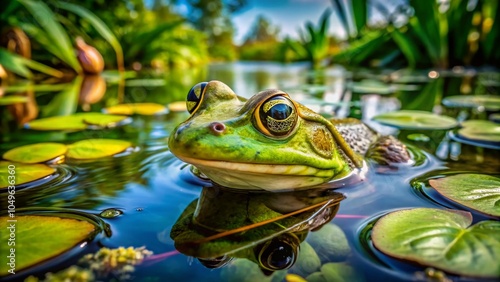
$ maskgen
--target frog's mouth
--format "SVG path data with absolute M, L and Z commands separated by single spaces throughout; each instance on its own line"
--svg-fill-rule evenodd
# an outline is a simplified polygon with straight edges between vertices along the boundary
M 220 161 L 198 159 L 186 157 L 178 157 L 182 160 L 195 166 L 208 177 L 213 181 L 223 186 L 231 188 L 246 189 L 253 190 L 257 189 L 272 190 L 287 190 L 315 186 L 326 182 L 332 179 L 334 174 L 333 170 L 321 169 L 303 165 L 261 164 Z

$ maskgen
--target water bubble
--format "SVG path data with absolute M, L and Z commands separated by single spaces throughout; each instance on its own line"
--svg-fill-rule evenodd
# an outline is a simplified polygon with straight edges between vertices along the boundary
M 105 210 L 100 213 L 100 216 L 104 218 L 114 218 L 119 216 L 123 214 L 123 212 L 121 210 L 113 208 L 110 208 Z

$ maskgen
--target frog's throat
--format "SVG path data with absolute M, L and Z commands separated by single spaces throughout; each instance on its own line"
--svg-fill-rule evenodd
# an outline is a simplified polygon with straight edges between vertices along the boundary
M 251 190 L 258 190 L 262 189 L 271 191 L 286 190 L 315 186 L 330 181 L 334 176 L 334 172 L 330 169 L 321 169 L 303 165 L 286 165 L 264 164 L 256 164 L 209 160 L 196 159 L 182 156 L 180 159 L 195 166 L 209 178 L 216 183 L 226 187 L 233 188 Z

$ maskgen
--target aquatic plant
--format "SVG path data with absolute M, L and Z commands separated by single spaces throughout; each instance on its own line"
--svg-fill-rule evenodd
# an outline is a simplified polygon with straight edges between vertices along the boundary
M 365 26 L 366 20 L 361 17 L 367 6 L 357 3 L 361 1 L 332 1 L 345 27 L 353 25 L 346 22 L 348 18 L 355 19 L 354 25 L 363 28 L 358 30 L 354 37 L 349 40 L 350 46 L 334 56 L 334 60 L 339 63 L 354 65 L 393 66 L 407 66 L 413 68 L 433 67 L 446 68 L 457 65 L 498 65 L 500 61 L 500 55 L 494 51 L 495 42 L 500 36 L 500 27 L 496 22 L 500 10 L 500 6 L 497 1 L 455 1 L 441 2 L 434 0 L 411 0 L 407 3 L 397 6 L 390 14 L 381 1 L 369 3 L 385 16 L 385 26 Z M 345 11 L 352 11 L 352 15 L 347 16 Z
M 319 68 L 323 60 L 326 59 L 329 54 L 330 42 L 330 38 L 328 34 L 329 22 L 329 18 L 331 13 L 331 9 L 326 9 L 322 15 L 317 26 L 310 22 L 307 22 L 305 26 L 305 31 L 299 29 L 300 38 L 300 42 L 288 38 L 284 41 L 285 46 L 289 48 L 296 53 L 299 58 L 304 58 L 311 62 L 313 68 Z

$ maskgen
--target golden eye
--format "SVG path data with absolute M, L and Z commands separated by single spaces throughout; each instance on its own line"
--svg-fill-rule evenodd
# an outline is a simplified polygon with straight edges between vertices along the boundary
M 205 88 L 208 83 L 209 82 L 202 82 L 197 84 L 191 88 L 187 95 L 186 104 L 188 112 L 191 114 L 196 111 L 200 103 L 203 99 L 204 93 Z
M 257 129 L 268 136 L 283 137 L 292 132 L 297 122 L 297 112 L 292 101 L 285 97 L 277 95 L 279 96 L 274 96 L 263 102 L 256 110 L 254 116 L 254 123 Z

